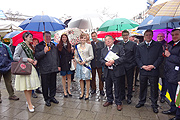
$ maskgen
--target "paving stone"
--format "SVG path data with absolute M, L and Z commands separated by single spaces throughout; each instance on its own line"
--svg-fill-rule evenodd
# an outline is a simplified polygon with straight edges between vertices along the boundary
M 93 105 L 92 109 L 91 110 L 91 111 L 103 113 L 106 113 L 107 107 L 103 107 L 102 105 Z M 112 106 L 107 106 L 110 107 Z
M 48 120 L 52 115 L 53 117 L 53 115 L 46 113 L 34 112 L 36 113 L 32 118 L 31 116 L 30 120 Z
M 21 112 L 14 117 L 15 118 L 24 120 L 28 120 L 30 118 L 35 114 L 37 113 L 33 112 L 35 113 L 31 113 L 27 110 L 25 110 Z
M 113 115 L 113 119 L 111 120 L 131 120 L 131 117 L 125 116 Z M 132 120 L 134 120 L 133 118 Z
M 68 109 L 62 113 L 62 116 L 74 118 L 78 118 L 76 117 L 80 114 L 81 110 L 75 109 Z
M 82 119 L 83 120 L 83 119 L 88 120 L 94 120 L 95 118 L 96 112 L 88 111 L 81 111 L 79 115 L 78 114 L 78 119 Z
M 98 113 L 97 114 L 95 118 L 95 120 L 112 120 L 113 119 L 113 115 L 112 114 Z
M 87 110 L 91 110 L 91 109 L 93 105 L 94 104 L 82 103 L 78 105 L 77 108 L 78 109 Z
M 62 107 L 69 108 L 78 108 L 76 107 L 80 104 L 79 103 L 73 102 L 67 102 L 69 101 L 65 102 L 62 106 Z
M 1 113 L 1 115 L 8 117 L 15 117 L 18 113 L 22 112 L 22 110 L 14 108 L 11 108 L 7 110 L 6 111 Z

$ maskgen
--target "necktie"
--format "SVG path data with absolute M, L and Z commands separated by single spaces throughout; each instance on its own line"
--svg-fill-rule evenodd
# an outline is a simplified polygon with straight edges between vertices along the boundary
M 109 47 L 109 51 L 111 51 L 111 47 Z
M 173 44 L 174 47 L 176 44 Z

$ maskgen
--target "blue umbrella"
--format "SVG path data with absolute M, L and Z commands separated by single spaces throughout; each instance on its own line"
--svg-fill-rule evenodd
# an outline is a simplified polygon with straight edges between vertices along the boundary
M 6 38 L 11 38 L 18 34 L 22 32 L 23 31 L 13 31 L 15 32 L 11 32 L 7 34 L 3 37 L 3 39 Z
M 39 31 L 37 32 L 44 31 L 54 31 L 58 30 L 65 29 L 65 24 L 57 18 L 48 16 L 49 15 L 37 15 L 31 18 L 29 18 L 22 22 L 19 26 L 20 27 L 24 30 Z
M 176 19 L 175 17 L 161 16 L 157 16 L 155 17 L 151 15 L 150 15 L 139 25 L 137 30 L 141 30 L 152 29 L 152 30 L 157 29 L 172 29 L 178 27 L 180 27 L 180 22 L 177 21 L 179 21 L 176 16 Z

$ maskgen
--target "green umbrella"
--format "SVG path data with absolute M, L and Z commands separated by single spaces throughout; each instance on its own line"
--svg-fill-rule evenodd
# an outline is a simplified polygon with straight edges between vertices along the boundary
M 136 27 L 140 25 L 136 22 L 132 20 L 124 18 L 116 18 L 114 19 L 108 20 L 102 24 L 98 30 L 99 31 L 107 31 L 105 32 L 114 31 L 120 31 L 128 29 L 131 29 Z

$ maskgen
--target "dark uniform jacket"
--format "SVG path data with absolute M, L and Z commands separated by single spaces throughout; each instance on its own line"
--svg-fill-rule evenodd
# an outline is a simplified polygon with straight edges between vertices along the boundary
M 114 45 L 111 51 L 117 54 L 119 57 L 118 59 L 114 60 L 115 62 L 113 65 L 113 69 L 115 76 L 115 77 L 119 77 L 125 75 L 125 70 L 123 65 L 124 63 L 124 57 L 125 53 L 122 46 L 116 45 Z M 108 74 L 108 66 L 107 66 L 104 64 L 108 61 L 105 60 L 105 58 L 108 53 L 109 52 L 107 47 L 105 47 L 101 50 L 101 54 L 100 61 L 101 63 L 104 67 L 104 77 L 107 78 Z
M 58 51 L 56 47 L 53 43 L 49 43 L 51 44 L 51 50 L 49 51 L 45 54 L 44 50 L 45 44 L 45 42 L 43 41 L 41 42 L 40 43 L 36 45 L 35 50 L 35 58 L 37 59 L 38 63 L 39 70 L 41 74 L 45 74 L 49 73 L 58 72 L 59 62 L 59 60 Z
M 125 52 L 125 59 L 124 66 L 126 70 L 128 70 L 134 68 L 136 65 L 135 57 L 136 53 L 136 49 L 137 45 L 135 42 L 129 41 L 127 43 L 121 42 L 118 44 L 122 46 Z
M 165 79 L 170 83 L 177 84 L 178 81 L 180 81 L 180 69 L 179 71 L 180 67 L 180 42 L 174 46 L 173 47 L 174 42 L 172 41 L 168 44 L 172 47 L 168 47 L 170 48 L 168 49 L 171 54 L 170 56 L 166 58 L 165 65 Z
M 105 47 L 104 42 L 98 40 L 98 41 L 95 45 L 95 43 L 93 40 L 91 43 L 93 50 L 94 58 L 91 62 L 91 67 L 93 68 L 97 68 L 95 67 L 100 68 L 102 67 L 102 66 L 100 62 L 101 51 L 104 47 L 104 45 Z
M 137 46 L 136 57 L 136 61 L 138 65 L 138 66 L 140 69 L 140 74 L 142 75 L 153 76 L 157 76 L 159 75 L 159 71 L 158 68 L 162 62 L 163 60 L 162 52 L 163 54 L 162 44 L 153 40 L 152 41 L 152 42 L 150 46 L 149 45 L 149 48 L 145 42 L 143 42 Z M 152 71 L 147 71 L 141 68 L 144 65 L 154 65 L 155 67 L 155 69 L 150 70 Z

